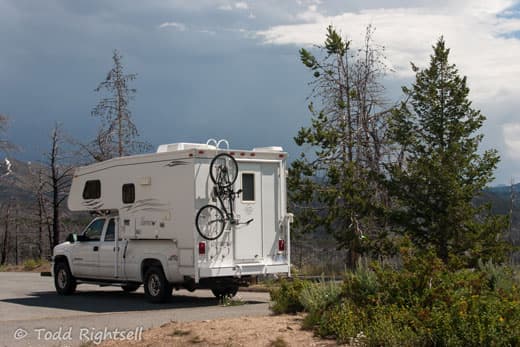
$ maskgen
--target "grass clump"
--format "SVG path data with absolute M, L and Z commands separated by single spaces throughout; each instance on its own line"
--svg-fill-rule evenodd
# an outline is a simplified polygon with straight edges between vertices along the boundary
M 219 301 L 220 305 L 225 307 L 238 306 L 244 305 L 247 303 L 239 296 L 235 297 L 223 296 Z
M 287 347 L 288 345 L 288 343 L 281 337 L 277 337 L 276 339 L 270 342 L 269 346 L 272 347 Z
M 337 302 L 341 292 L 341 285 L 334 281 L 327 281 L 323 278 L 318 282 L 313 283 L 309 282 L 303 285 L 298 298 L 305 312 L 309 312 L 305 319 L 304 324 L 307 327 L 311 327 L 315 325 L 324 311 L 329 307 Z
M 192 331 L 177 329 L 176 329 L 170 334 L 168 335 L 173 336 L 185 336 L 190 334 L 191 332 Z
M 24 271 L 31 271 L 43 265 L 44 265 L 45 261 L 42 259 L 28 259 L 23 262 L 23 267 Z
M 284 313 L 294 313 L 303 311 L 304 309 L 303 305 L 300 300 L 300 294 L 303 289 L 308 283 L 307 281 L 303 281 L 295 278 L 293 280 L 281 279 L 279 287 L 274 287 L 270 289 L 270 296 L 273 303 L 271 310 L 275 313 L 279 314 Z

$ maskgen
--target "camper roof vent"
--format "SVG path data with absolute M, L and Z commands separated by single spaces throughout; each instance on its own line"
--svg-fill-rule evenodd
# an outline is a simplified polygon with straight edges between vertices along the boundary
M 216 147 L 211 145 L 198 143 L 174 143 L 172 144 L 165 144 L 159 145 L 157 149 L 157 153 L 160 153 L 178 151 L 192 149 L 216 150 Z
M 270 146 L 266 147 L 261 147 L 253 148 L 253 151 L 256 152 L 283 152 L 283 148 L 280 146 Z

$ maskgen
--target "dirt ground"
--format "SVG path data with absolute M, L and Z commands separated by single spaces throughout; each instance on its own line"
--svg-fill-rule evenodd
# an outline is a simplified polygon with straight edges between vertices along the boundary
M 305 346 L 338 346 L 334 340 L 326 340 L 315 337 L 311 331 L 301 330 L 302 315 L 281 315 L 277 316 L 245 317 L 229 319 L 223 319 L 194 322 L 170 322 L 158 328 L 151 329 L 143 333 L 143 339 L 139 341 L 106 341 L 101 345 L 106 347 L 111 346 L 151 346 L 198 346 L 202 347 L 211 346 L 240 347 L 238 346 L 279 347 L 292 346 L 296 347 Z

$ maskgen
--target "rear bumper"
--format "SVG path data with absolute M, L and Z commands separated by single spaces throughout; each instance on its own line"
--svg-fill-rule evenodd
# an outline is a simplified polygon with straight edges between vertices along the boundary
M 289 273 L 289 264 L 279 264 L 267 265 L 255 263 L 250 263 L 248 264 L 237 264 L 233 266 L 227 267 L 203 268 L 205 267 L 199 268 L 199 278 L 205 278 L 218 277 L 229 276 L 236 277 L 256 275 L 261 275 L 283 273 Z

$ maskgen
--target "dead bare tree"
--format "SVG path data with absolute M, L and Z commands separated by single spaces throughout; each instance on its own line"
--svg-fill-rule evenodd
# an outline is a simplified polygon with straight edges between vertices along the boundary
M 295 138 L 296 144 L 305 148 L 300 157 L 292 163 L 288 180 L 289 194 L 292 210 L 297 211 L 295 228 L 304 232 L 309 231 L 324 230 L 333 235 L 340 248 L 348 249 L 347 265 L 354 267 L 361 254 L 370 252 L 375 255 L 381 254 L 392 246 L 388 241 L 385 217 L 383 212 L 388 203 L 387 191 L 381 179 L 385 173 L 385 162 L 389 161 L 392 151 L 388 144 L 387 121 L 393 106 L 384 98 L 383 79 L 388 70 L 385 64 L 384 49 L 373 42 L 373 30 L 371 26 L 367 27 L 363 45 L 358 49 L 353 48 L 350 40 L 344 39 L 333 27 L 329 25 L 324 45 L 318 47 L 319 56 L 304 48 L 300 50 L 301 61 L 312 73 L 310 101 L 311 126 L 301 128 Z M 310 148 L 313 154 L 308 154 Z
M 16 150 L 17 148 L 13 143 L 9 141 L 5 138 L 0 137 L 0 152 L 4 152 L 4 153 L 12 150 Z M 0 135 L 5 134 L 7 130 L 9 123 L 9 117 L 5 115 L 0 113 Z
M 91 112 L 92 115 L 101 119 L 102 125 L 97 134 L 96 138 L 87 144 L 80 144 L 81 149 L 92 159 L 96 161 L 101 161 L 130 154 L 144 151 L 150 148 L 150 144 L 138 140 L 139 135 L 138 130 L 132 119 L 132 115 L 129 105 L 130 101 L 134 99 L 136 89 L 130 87 L 130 82 L 136 80 L 137 74 L 125 74 L 122 62 L 122 57 L 118 51 L 114 50 L 112 58 L 113 62 L 113 67 L 108 73 L 104 81 L 102 81 L 94 91 L 99 92 L 106 91 L 106 96 L 101 99 Z
M 49 240 L 51 249 L 59 243 L 60 239 L 60 219 L 62 204 L 68 196 L 68 191 L 70 186 L 73 167 L 67 160 L 62 145 L 64 145 L 64 139 L 60 124 L 55 124 L 51 136 L 51 149 L 45 156 L 48 169 L 48 175 L 44 185 L 49 189 L 47 192 L 50 196 L 50 201 L 52 212 L 52 235 Z M 41 212 L 43 216 L 46 214 L 42 200 L 41 203 L 42 208 Z
M 2 206 L 2 210 L 5 211 L 3 223 L 4 229 L 3 241 L 2 248 L 2 252 L 0 260 L 0 265 L 4 265 L 7 263 L 8 253 L 9 247 L 8 247 L 10 228 L 11 211 L 12 201 L 10 200 Z

